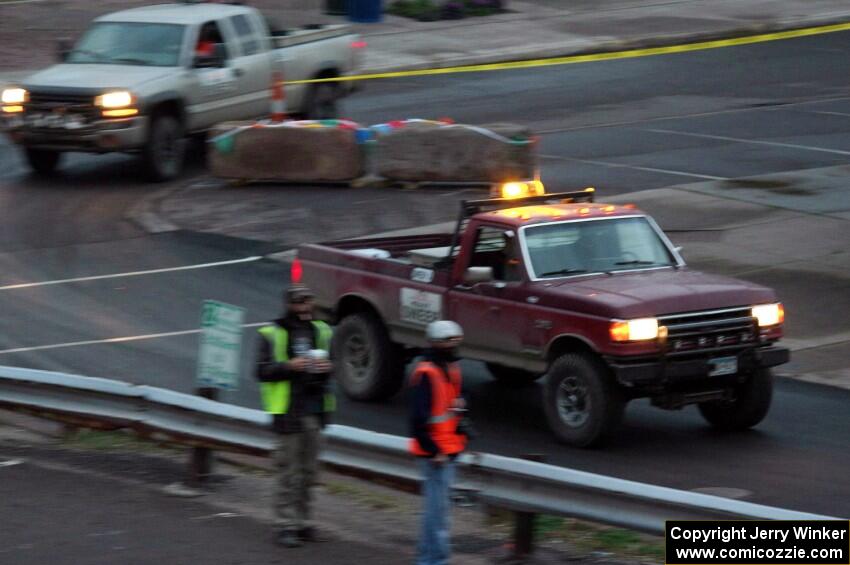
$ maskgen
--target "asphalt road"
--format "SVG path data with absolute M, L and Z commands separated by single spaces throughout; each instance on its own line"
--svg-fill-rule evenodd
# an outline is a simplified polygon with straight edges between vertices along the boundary
M 550 191 L 592 185 L 608 195 L 684 183 L 843 164 L 850 162 L 850 33 L 686 54 L 521 71 L 376 82 L 347 103 L 346 114 L 369 124 L 399 117 L 449 117 L 474 124 L 509 120 L 527 124 L 542 133 L 543 175 Z M 0 363 L 108 377 L 186 390 L 192 387 L 197 340 L 196 329 L 201 299 L 213 298 L 245 306 L 249 323 L 276 316 L 279 291 L 288 276 L 283 265 L 263 260 L 229 263 L 269 252 L 269 244 L 181 232 L 150 236 L 127 219 L 128 211 L 155 188 L 136 179 L 133 160 L 123 157 L 73 157 L 60 178 L 45 182 L 27 176 L 18 157 L 7 144 L 0 144 L 0 312 Z M 476 448 L 505 454 L 544 453 L 552 463 L 687 489 L 733 487 L 748 491 L 748 500 L 827 514 L 850 516 L 850 486 L 845 478 L 850 461 L 847 445 L 849 392 L 785 381 L 779 383 L 775 406 L 766 422 L 755 431 L 731 437 L 710 433 L 692 408 L 679 413 L 659 412 L 639 403 L 630 407 L 621 438 L 604 451 L 582 451 L 557 446 L 545 431 L 536 386 L 516 392 L 497 388 L 478 364 L 467 365 L 477 422 L 484 435 Z M 341 404 L 341 423 L 405 434 L 403 398 L 387 405 Z M 240 392 L 226 396 L 229 401 L 257 406 L 256 388 L 249 379 Z M 312 207 L 322 209 L 327 198 L 349 198 L 347 193 L 316 192 Z M 201 269 L 138 273 L 219 261 L 224 264 Z M 134 272 L 134 275 L 78 281 L 68 279 Z M 199 159 L 194 159 L 189 176 L 200 173 Z M 13 285 L 30 282 L 52 283 L 20 288 Z M 384 213 L 403 213 L 387 203 Z M 253 353 L 248 347 L 244 361 L 247 369 Z

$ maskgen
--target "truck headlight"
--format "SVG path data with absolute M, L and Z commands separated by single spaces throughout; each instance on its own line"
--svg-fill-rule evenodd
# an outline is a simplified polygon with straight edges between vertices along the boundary
M 116 91 L 112 92 L 106 93 L 95 98 L 95 105 L 106 109 L 125 108 L 133 105 L 134 99 L 131 93 L 126 91 Z
M 659 337 L 659 327 L 657 318 L 643 318 L 623 321 L 615 320 L 610 323 L 609 334 L 612 341 L 616 342 L 637 341 L 653 340 Z
M 20 88 L 9 88 L 3 90 L 0 98 L 3 104 L 18 105 L 28 102 L 29 98 L 29 94 L 27 90 Z
M 766 327 L 778 325 L 784 323 L 784 306 L 780 303 L 773 303 L 754 306 L 752 309 L 752 317 L 757 319 L 759 327 Z

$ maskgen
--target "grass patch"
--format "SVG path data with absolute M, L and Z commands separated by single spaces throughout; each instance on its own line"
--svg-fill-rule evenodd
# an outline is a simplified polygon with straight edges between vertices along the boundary
M 344 497 L 366 506 L 374 510 L 393 510 L 402 509 L 397 500 L 392 496 L 374 492 L 354 484 L 338 481 L 330 481 L 325 483 L 325 487 L 329 494 Z
M 143 439 L 134 434 L 122 431 L 103 431 L 80 428 L 64 438 L 62 444 L 73 449 L 100 451 L 119 451 L 156 452 L 160 453 L 174 451 L 170 447 Z
M 619 558 L 644 562 L 664 563 L 664 539 L 620 528 L 615 528 L 578 520 L 547 515 L 538 515 L 535 522 L 535 537 L 540 542 L 560 542 L 572 547 L 579 554 L 590 554 L 600 552 L 609 553 Z M 500 509 L 491 509 L 488 516 L 488 524 L 509 530 L 513 523 L 513 513 Z

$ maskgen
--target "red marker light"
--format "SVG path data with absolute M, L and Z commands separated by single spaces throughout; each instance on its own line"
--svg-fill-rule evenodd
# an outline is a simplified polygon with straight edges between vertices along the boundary
M 297 257 L 293 262 L 291 266 L 291 280 L 292 284 L 298 284 L 302 282 L 303 270 L 302 264 Z
M 363 49 L 367 47 L 367 43 L 368 42 L 360 40 L 362 41 L 353 41 L 350 46 L 354 49 Z

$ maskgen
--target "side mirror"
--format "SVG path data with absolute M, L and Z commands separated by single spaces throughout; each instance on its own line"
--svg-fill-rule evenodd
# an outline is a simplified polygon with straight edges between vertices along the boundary
M 681 254 L 683 247 L 681 246 L 677 246 L 673 248 L 677 253 Z
M 71 44 L 69 40 L 58 40 L 56 46 L 56 55 L 57 59 L 60 63 L 66 61 L 71 51 Z
M 477 267 L 468 267 L 464 274 L 463 283 L 470 286 L 481 283 L 492 282 L 494 277 L 492 267 L 483 267 L 479 266 Z

